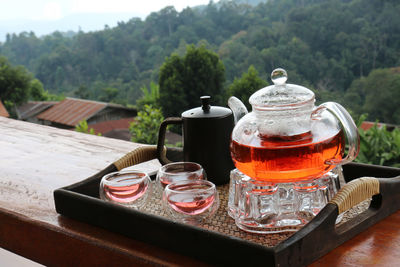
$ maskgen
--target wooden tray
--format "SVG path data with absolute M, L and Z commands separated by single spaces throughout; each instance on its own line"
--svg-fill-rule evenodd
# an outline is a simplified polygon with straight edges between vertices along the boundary
M 174 222 L 163 213 L 159 200 L 153 198 L 144 211 L 139 211 L 104 201 L 99 199 L 99 184 L 102 177 L 108 173 L 155 158 L 155 146 L 146 146 L 133 151 L 98 173 L 80 182 L 54 191 L 55 204 L 57 212 L 65 216 L 110 230 L 132 238 L 175 251 L 201 260 L 213 264 L 221 265 L 272 266 L 303 266 L 311 263 L 328 252 L 399 209 L 400 205 L 400 169 L 387 167 L 351 163 L 343 166 L 346 183 L 354 180 L 342 188 L 338 202 L 334 203 L 328 203 L 312 221 L 295 233 L 291 233 L 260 235 L 243 232 L 236 227 L 233 220 L 228 216 L 226 210 L 228 185 L 219 186 L 221 205 L 216 215 L 209 221 L 200 227 Z M 372 200 L 367 210 L 357 214 L 337 227 L 335 223 L 339 209 L 348 209 L 342 207 L 348 205 L 352 206 L 372 196 Z M 377 179 L 378 188 L 374 188 L 378 193 L 370 190 L 369 186 L 365 184 L 363 179 L 356 179 L 363 176 L 382 177 Z

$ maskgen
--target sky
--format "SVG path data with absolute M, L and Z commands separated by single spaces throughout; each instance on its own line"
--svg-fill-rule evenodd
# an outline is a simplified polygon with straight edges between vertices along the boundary
M 106 24 L 111 27 L 116 26 L 118 21 L 126 21 L 133 17 L 141 17 L 143 20 L 152 12 L 158 11 L 167 6 L 173 5 L 178 12 L 188 6 L 194 6 L 208 4 L 210 0 L 0 0 L 0 42 L 4 42 L 7 33 L 19 33 L 25 31 L 33 31 L 38 36 L 49 34 L 57 30 L 62 31 L 66 31 L 70 30 L 74 31 L 83 30 L 84 32 L 98 30 L 102 30 Z M 219 0 L 214 0 L 215 4 Z
M 175 6 L 176 10 L 179 11 L 188 6 L 194 6 L 204 4 L 208 4 L 209 0 L 0 0 L 0 20 L 28 19 L 39 20 L 56 20 L 72 14 L 83 13 L 124 13 L 131 12 L 145 16 L 154 11 L 158 11 L 163 8 L 169 5 Z

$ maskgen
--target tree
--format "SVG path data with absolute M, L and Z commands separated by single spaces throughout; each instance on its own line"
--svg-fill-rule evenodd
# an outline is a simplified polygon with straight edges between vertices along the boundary
M 160 70 L 159 85 L 160 94 L 159 101 L 159 106 L 161 107 L 164 117 L 177 116 L 186 108 L 187 104 L 185 99 L 185 95 L 183 81 L 183 77 L 184 67 L 183 63 L 181 59 L 178 55 L 173 54 L 172 56 L 166 59 Z
M 385 123 L 391 123 L 400 124 L 400 108 L 397 101 L 400 99 L 400 68 L 392 68 L 390 69 L 377 69 L 373 71 L 367 76 L 354 81 L 346 93 L 344 100 L 346 105 L 357 115 L 361 115 L 361 113 L 368 113 L 368 120 L 378 120 Z
M 251 95 L 258 90 L 268 85 L 268 83 L 260 78 L 257 71 L 254 66 L 251 65 L 248 69 L 248 73 L 244 73 L 240 79 L 235 79 L 228 89 L 228 96 L 235 96 L 241 100 L 249 110 L 251 106 L 248 101 Z
M 109 87 L 105 87 L 107 88 L 102 88 L 100 96 L 97 98 L 101 101 L 106 102 L 111 102 L 117 97 L 118 93 L 118 89 L 117 88 Z
M 387 123 L 391 123 L 400 124 L 400 108 L 398 102 L 400 98 L 400 68 L 395 69 L 379 69 L 372 71 L 366 80 L 366 94 L 365 98 L 364 109 L 369 115 L 369 119 L 377 120 Z
M 187 51 L 184 57 L 182 58 L 175 54 L 166 59 L 160 70 L 159 82 L 160 90 L 160 98 L 159 103 L 162 108 L 164 116 L 178 116 L 183 111 L 200 105 L 199 97 L 203 95 L 210 95 L 215 99 L 221 98 L 223 84 L 225 80 L 225 69 L 223 64 L 218 57 L 218 55 L 208 50 L 203 46 L 197 48 L 193 45 L 187 47 Z
M 131 123 L 129 128 L 131 135 L 132 133 L 131 141 L 140 143 L 149 144 L 156 144 L 158 137 L 158 130 L 160 125 L 164 119 L 160 108 L 154 108 L 149 105 L 145 105 L 143 111 L 139 111 L 135 121 Z
M 185 68 L 183 84 L 185 85 L 186 100 L 188 104 L 188 108 L 192 108 L 198 106 L 200 102 L 199 97 L 203 95 L 210 95 L 215 99 L 221 95 L 225 78 L 225 69 L 223 64 L 219 59 L 218 55 L 208 50 L 203 46 L 197 48 L 192 44 L 188 49 L 183 61 Z
M 143 95 L 141 98 L 136 101 L 136 103 L 138 110 L 143 110 L 145 105 L 149 105 L 156 106 L 157 102 L 158 103 L 160 95 L 159 91 L 159 87 L 156 83 L 152 82 L 150 84 L 150 89 L 149 89 L 145 86 L 141 87 L 141 92 L 142 90 Z
M 4 103 L 7 109 L 9 109 L 17 105 L 21 104 L 29 98 L 30 88 L 32 77 L 24 67 L 20 66 L 15 67 L 11 65 L 5 57 L 0 57 L 0 98 Z
M 169 36 L 171 35 L 175 27 L 176 21 L 177 23 L 178 14 L 174 7 L 172 6 L 167 6 L 158 12 L 160 21 L 160 25 L 164 32 L 165 33 Z
M 73 92 L 76 97 L 82 99 L 89 99 L 90 93 L 88 88 L 84 85 L 81 85 Z
M 365 89 L 366 77 L 362 77 L 359 79 L 354 80 L 349 88 L 345 93 L 344 97 L 343 102 L 342 104 L 352 112 L 353 116 L 359 116 L 363 114 L 363 106 L 365 102 L 365 96 L 366 94 Z
M 28 97 L 32 100 L 39 101 L 45 101 L 49 100 L 50 96 L 48 92 L 44 90 L 42 83 L 38 80 L 37 79 L 33 79 L 30 84 L 30 91 L 29 93 L 30 97 Z

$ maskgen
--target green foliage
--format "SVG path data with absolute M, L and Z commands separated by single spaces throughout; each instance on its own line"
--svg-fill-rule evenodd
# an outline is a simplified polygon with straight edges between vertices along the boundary
M 90 95 L 89 90 L 86 85 L 81 85 L 73 92 L 75 97 L 82 99 L 89 99 Z
M 165 117 L 174 116 L 179 116 L 183 111 L 200 105 L 199 97 L 203 95 L 210 95 L 215 99 L 221 98 L 223 84 L 225 79 L 224 72 L 224 67 L 221 61 L 219 60 L 218 55 L 208 50 L 203 46 L 197 48 L 193 45 L 187 47 L 187 52 L 182 58 L 175 54 L 166 59 L 160 70 L 159 80 L 160 92 L 159 104 L 162 108 L 163 113 Z
M 168 145 L 174 147 L 183 147 L 183 143 L 181 142 L 176 142 L 176 143 L 171 145 L 167 144 Z
M 193 45 L 187 47 L 187 52 L 183 59 L 184 70 L 182 84 L 183 82 L 186 98 L 187 108 L 192 108 L 200 105 L 199 97 L 203 95 L 208 95 L 212 96 L 214 100 L 219 98 L 222 93 L 223 85 L 225 81 L 225 69 L 223 64 L 216 53 L 206 49 L 207 48 L 203 45 L 197 48 Z
M 24 67 L 20 66 L 15 67 L 10 64 L 6 58 L 0 56 L 0 99 L 2 99 L 7 106 L 6 102 L 10 105 L 17 105 L 21 104 L 28 99 L 29 95 L 30 88 L 30 84 L 32 77 Z M 6 107 L 8 108 L 8 110 L 11 106 Z
M 46 89 L 45 91 L 42 84 L 38 79 L 34 79 L 30 82 L 29 99 L 29 100 L 38 101 L 60 101 L 66 98 L 62 95 L 58 95 L 49 93 Z
M 184 110 L 186 106 L 185 99 L 185 95 L 182 75 L 184 70 L 183 64 L 181 60 L 178 56 L 174 54 L 170 57 L 166 59 L 160 70 L 160 76 L 159 81 L 160 91 L 159 106 L 161 106 L 165 117 L 176 116 L 180 114 Z
M 157 108 L 153 108 L 152 106 L 148 105 L 144 105 L 144 110 L 139 111 L 135 121 L 131 123 L 129 128 L 131 135 L 132 133 L 131 141 L 139 143 L 150 144 L 156 144 L 158 136 L 158 130 L 160 125 L 164 118 L 162 114 L 161 109 Z
M 101 136 L 101 133 L 96 134 L 93 128 L 89 128 L 89 127 L 86 120 L 81 120 L 78 125 L 75 127 L 75 131 L 88 134 L 96 135 Z
M 107 88 L 103 88 L 101 93 L 98 99 L 99 100 L 105 102 L 113 102 L 113 100 L 117 97 L 118 93 L 118 89 L 117 88 L 109 87 L 105 87 Z
M 145 86 L 141 87 L 141 90 L 143 94 L 141 98 L 139 98 L 136 102 L 137 108 L 140 110 L 144 109 L 144 106 L 147 105 L 156 106 L 159 100 L 160 96 L 159 86 L 156 83 L 152 82 L 150 84 L 150 89 L 149 89 Z
M 348 90 L 345 95 L 345 105 L 350 106 L 355 115 L 359 115 L 365 112 L 369 114 L 368 119 L 371 120 L 379 120 L 387 123 L 392 122 L 390 123 L 400 124 L 400 107 L 398 104 L 400 97 L 400 68 L 393 68 L 389 69 L 378 69 L 374 70 L 366 77 L 354 81 Z
M 43 88 L 43 86 L 39 80 L 35 79 L 31 81 L 30 86 L 30 97 L 32 100 L 39 101 L 44 101 L 48 100 L 47 93 Z
M 38 79 L 34 79 L 30 73 L 22 66 L 12 66 L 5 57 L 0 57 L 0 99 L 2 100 L 12 116 L 15 117 L 14 108 L 28 100 L 42 101 L 51 100 L 57 98 L 55 95 L 51 94 L 47 91 L 45 91 L 42 84 Z
M 247 73 L 244 73 L 240 79 L 235 79 L 228 89 L 228 96 L 235 96 L 241 100 L 247 107 L 248 110 L 250 110 L 251 106 L 248 101 L 249 97 L 256 91 L 268 85 L 268 83 L 260 78 L 257 71 L 254 66 L 251 65 L 249 68 Z
M 369 164 L 382 165 L 397 167 L 400 167 L 400 129 L 396 128 L 389 132 L 385 126 L 379 128 L 377 122 L 373 127 L 365 131 L 359 127 L 360 141 L 360 152 L 355 161 Z M 364 115 L 361 120 L 361 122 L 363 121 Z

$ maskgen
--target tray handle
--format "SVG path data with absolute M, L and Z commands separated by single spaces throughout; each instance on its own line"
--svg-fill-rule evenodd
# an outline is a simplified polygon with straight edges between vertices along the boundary
M 145 146 L 139 147 L 128 153 L 113 163 L 115 167 L 116 167 L 118 171 L 124 168 L 141 163 L 147 161 L 152 160 L 157 158 L 157 146 L 155 145 L 148 145 L 150 146 Z M 166 147 L 164 147 L 162 153 L 165 157 L 166 151 Z
M 334 197 L 330 202 L 337 205 L 338 209 L 338 213 L 340 214 L 348 210 L 354 206 L 367 199 L 375 195 L 380 193 L 379 188 L 380 190 L 379 181 L 377 178 L 369 177 L 363 177 L 354 180 L 346 184 Z

